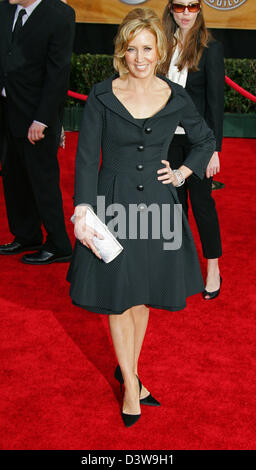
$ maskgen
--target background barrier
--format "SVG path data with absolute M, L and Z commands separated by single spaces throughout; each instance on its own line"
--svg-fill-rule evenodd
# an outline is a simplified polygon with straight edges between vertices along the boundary
M 239 93 L 248 99 L 256 103 L 256 96 L 253 95 L 241 87 L 229 78 L 230 77 L 225 76 L 225 80 L 228 85 L 229 85 Z M 77 93 L 70 90 L 68 92 L 68 96 L 77 99 L 84 101 L 86 101 L 88 96 L 86 95 Z

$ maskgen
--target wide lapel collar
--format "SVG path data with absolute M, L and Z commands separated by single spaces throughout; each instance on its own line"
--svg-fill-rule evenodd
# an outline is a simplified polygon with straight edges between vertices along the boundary
M 119 76 L 116 74 L 111 77 L 102 83 L 99 89 L 96 93 L 98 99 L 108 108 L 125 119 L 138 127 L 143 128 L 143 121 L 135 119 L 118 99 L 114 94 L 112 90 L 112 81 Z M 147 122 L 152 121 L 165 116 L 177 113 L 181 109 L 186 105 L 186 101 L 185 97 L 179 94 L 175 84 L 165 77 L 163 75 L 158 77 L 162 79 L 168 83 L 172 90 L 172 94 L 169 101 L 164 108 L 151 117 L 147 118 Z
M 107 79 L 104 83 L 104 88 L 98 92 L 97 97 L 104 105 L 112 111 L 133 124 L 138 127 L 142 127 L 143 123 L 135 119 L 118 99 L 114 94 L 112 90 L 112 83 L 114 79 L 118 77 L 118 74 L 116 74 Z

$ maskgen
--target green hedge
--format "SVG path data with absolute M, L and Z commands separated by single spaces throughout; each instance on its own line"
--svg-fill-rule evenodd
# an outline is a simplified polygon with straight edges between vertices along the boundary
M 103 80 L 110 76 L 114 73 L 113 64 L 113 57 L 109 55 L 93 55 L 89 54 L 72 55 L 71 64 L 71 69 L 69 89 L 73 91 L 87 95 L 94 84 Z M 82 105 L 82 102 L 78 100 L 69 98 L 68 101 L 68 106 Z
M 73 91 L 80 93 L 87 94 L 94 83 L 99 82 L 111 76 L 114 72 L 112 61 L 112 56 L 95 54 L 97 55 L 86 54 L 76 55 L 74 53 L 72 57 L 70 83 L 69 88 Z M 256 59 L 225 59 L 226 74 L 235 82 L 254 95 L 256 95 Z M 228 85 L 225 85 L 225 106 L 224 111 L 227 113 L 256 113 L 255 103 L 242 96 Z M 77 106 L 82 106 L 81 101 L 68 98 L 67 103 L 68 107 Z
M 256 59 L 225 59 L 225 63 L 226 75 L 235 82 L 243 88 L 255 96 L 256 94 Z M 241 95 L 236 91 L 226 84 L 225 87 L 225 107 L 224 109 L 226 113 L 242 113 L 240 114 L 255 113 L 256 111 L 256 107 L 255 103 L 246 98 Z

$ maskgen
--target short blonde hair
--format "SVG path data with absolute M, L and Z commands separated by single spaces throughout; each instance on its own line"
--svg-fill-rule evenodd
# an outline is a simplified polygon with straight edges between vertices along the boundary
M 157 48 L 159 59 L 155 72 L 167 59 L 167 40 L 160 20 L 154 10 L 147 8 L 137 8 L 130 11 L 119 26 L 117 34 L 114 41 L 115 45 L 114 58 L 113 63 L 115 70 L 119 72 L 120 76 L 128 73 L 128 69 L 125 60 L 125 54 L 127 50 L 128 44 L 134 37 L 144 29 L 146 29 L 154 35 L 156 39 Z

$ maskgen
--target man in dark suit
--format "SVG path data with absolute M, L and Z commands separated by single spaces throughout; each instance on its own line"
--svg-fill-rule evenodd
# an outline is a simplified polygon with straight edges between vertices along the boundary
M 0 3 L 0 97 L 3 119 L 4 133 L 7 143 L 6 154 L 2 166 L 4 189 L 9 227 L 15 241 L 0 246 L 0 254 L 15 254 L 27 251 L 38 251 L 23 256 L 22 261 L 29 264 L 45 264 L 69 261 L 72 250 L 65 226 L 62 199 L 59 184 L 59 170 L 57 154 L 64 100 L 67 93 L 70 64 L 75 28 L 75 14 L 72 8 L 59 0 L 8 0 Z M 42 224 L 48 236 L 43 244 Z

